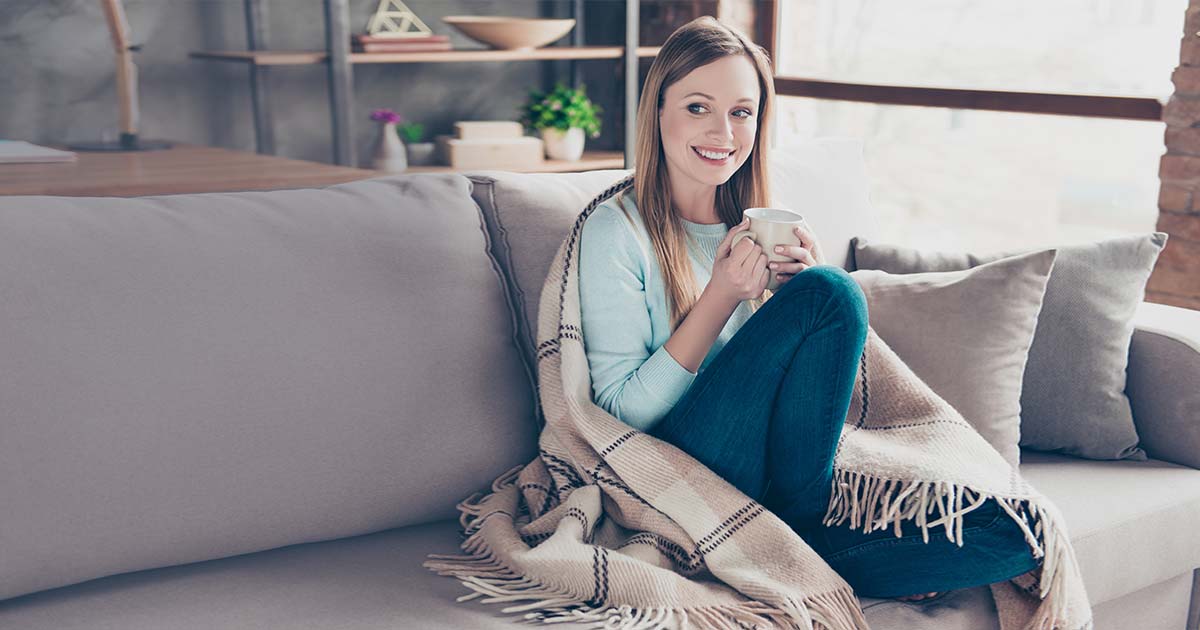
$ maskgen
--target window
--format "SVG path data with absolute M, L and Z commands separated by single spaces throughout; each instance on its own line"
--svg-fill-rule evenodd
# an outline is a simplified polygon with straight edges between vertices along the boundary
M 966 0 L 911 0 L 902 4 L 868 0 L 790 0 L 778 3 L 777 73 L 781 77 L 870 85 L 1098 96 L 1102 109 L 1140 112 L 1124 118 L 902 105 L 786 95 L 794 82 L 780 81 L 780 135 L 852 135 L 863 139 L 873 203 L 885 220 L 875 231 L 879 240 L 916 247 L 983 251 L 1095 240 L 1124 233 L 1154 230 L 1157 219 L 1158 175 L 1165 126 L 1156 115 L 1173 90 L 1170 77 L 1178 61 L 1187 0 L 1062 0 L 1052 3 L 1018 0 L 1003 3 Z M 936 103 L 942 90 L 926 90 L 921 98 Z M 846 98 L 872 100 L 869 92 Z

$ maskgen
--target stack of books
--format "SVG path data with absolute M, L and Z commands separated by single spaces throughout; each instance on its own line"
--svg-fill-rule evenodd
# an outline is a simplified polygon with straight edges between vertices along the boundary
M 436 137 L 442 163 L 460 169 L 532 170 L 544 165 L 544 144 L 541 138 L 524 136 L 521 123 L 512 121 L 461 121 L 454 124 L 456 136 L 440 135 Z
M 442 51 L 453 50 L 448 35 L 442 35 L 434 34 L 418 36 L 388 36 L 382 35 L 354 34 L 351 38 L 352 52 L 363 53 L 411 52 L 426 51 Z

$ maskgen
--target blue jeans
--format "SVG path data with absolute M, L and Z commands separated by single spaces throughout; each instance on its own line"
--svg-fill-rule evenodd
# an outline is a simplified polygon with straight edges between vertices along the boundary
M 1019 527 L 991 499 L 964 517 L 962 549 L 946 539 L 945 525 L 931 526 L 926 544 L 917 526 L 909 521 L 902 537 L 896 537 L 892 528 L 867 534 L 849 529 L 849 521 L 831 527 L 820 524 L 832 496 L 833 459 L 848 409 L 867 333 L 868 315 L 865 295 L 846 271 L 831 265 L 819 265 L 802 271 L 782 286 L 738 331 L 670 411 L 649 433 L 682 449 L 785 521 L 861 595 L 881 598 L 970 587 L 1002 581 L 1026 572 L 1038 566 Z

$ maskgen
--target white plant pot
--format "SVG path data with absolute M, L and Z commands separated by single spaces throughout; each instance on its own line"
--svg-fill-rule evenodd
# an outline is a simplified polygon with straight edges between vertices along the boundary
M 372 160 L 372 169 L 388 172 L 404 172 L 407 168 L 406 150 L 403 143 L 398 136 L 395 123 L 385 122 L 380 125 L 380 133 L 376 140 Z
M 421 166 L 432 165 L 436 163 L 436 145 L 432 142 L 421 142 L 417 143 L 405 143 L 407 154 L 407 158 L 409 166 Z
M 547 157 L 554 160 L 575 161 L 579 160 L 584 152 L 585 136 L 583 128 L 573 127 L 565 131 L 557 128 L 544 128 L 540 130 Z

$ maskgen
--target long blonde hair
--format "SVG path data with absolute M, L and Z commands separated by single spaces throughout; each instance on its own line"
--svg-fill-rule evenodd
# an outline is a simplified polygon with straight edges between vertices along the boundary
M 666 89 L 696 68 L 730 55 L 747 55 L 757 70 L 761 94 L 758 106 L 758 124 L 753 149 L 749 157 L 727 182 L 716 186 L 715 210 L 728 229 L 741 222 L 745 208 L 770 206 L 766 152 L 775 96 L 772 73 L 767 52 L 739 31 L 710 16 L 701 16 L 678 28 L 664 43 L 648 70 L 637 112 L 635 183 L 636 204 L 641 213 L 661 269 L 670 313 L 669 327 L 672 332 L 692 309 L 699 295 L 686 248 L 686 232 L 680 217 L 673 207 L 661 138 L 659 115 Z M 748 300 L 753 313 L 772 295 L 764 290 L 764 297 Z M 615 200 L 623 208 L 623 192 Z

